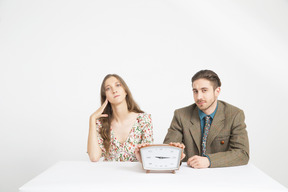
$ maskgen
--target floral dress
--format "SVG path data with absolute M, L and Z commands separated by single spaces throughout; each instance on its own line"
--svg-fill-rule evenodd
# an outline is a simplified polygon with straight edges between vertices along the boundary
M 129 133 L 128 137 L 124 143 L 120 143 L 116 138 L 112 129 L 111 130 L 111 137 L 110 142 L 109 155 L 106 157 L 105 155 L 106 151 L 104 147 L 103 140 L 103 139 L 98 131 L 102 128 L 102 124 L 100 120 L 96 120 L 96 129 L 98 133 L 98 142 L 102 151 L 102 153 L 101 157 L 104 157 L 104 161 L 137 161 L 135 154 L 135 149 L 138 144 L 145 143 L 153 143 L 153 128 L 151 116 L 150 114 L 143 113 L 139 113 L 133 126 Z

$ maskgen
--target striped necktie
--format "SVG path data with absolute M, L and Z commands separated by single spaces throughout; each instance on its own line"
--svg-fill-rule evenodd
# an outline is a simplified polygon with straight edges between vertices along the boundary
M 202 141 L 202 156 L 206 156 L 206 145 L 208 133 L 210 129 L 211 124 L 210 120 L 210 116 L 206 116 L 205 119 L 205 123 L 203 136 Z

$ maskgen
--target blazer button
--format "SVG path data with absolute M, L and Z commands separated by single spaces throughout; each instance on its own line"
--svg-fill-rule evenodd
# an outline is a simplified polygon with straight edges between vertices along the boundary
M 223 141 L 219 142 L 223 145 L 225 142 Z

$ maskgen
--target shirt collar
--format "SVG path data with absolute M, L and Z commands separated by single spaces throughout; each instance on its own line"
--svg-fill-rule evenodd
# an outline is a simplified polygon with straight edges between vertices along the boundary
M 205 116 L 207 116 L 205 113 L 198 108 L 198 113 L 201 121 Z M 209 115 L 211 117 L 212 121 L 218 108 L 218 101 L 217 104 L 216 108 L 213 113 Z

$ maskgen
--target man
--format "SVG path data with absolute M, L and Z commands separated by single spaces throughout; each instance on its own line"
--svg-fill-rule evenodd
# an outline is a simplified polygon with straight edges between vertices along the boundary
M 243 165 L 248 163 L 249 157 L 249 145 L 245 122 L 244 112 L 241 110 L 225 102 L 218 100 L 218 97 L 220 93 L 221 82 L 217 74 L 210 70 L 201 70 L 192 77 L 193 94 L 195 103 L 189 106 L 174 111 L 174 116 L 163 143 L 179 143 L 179 145 L 185 144 L 184 152 L 186 156 L 183 160 L 188 165 L 194 168 L 223 167 Z

